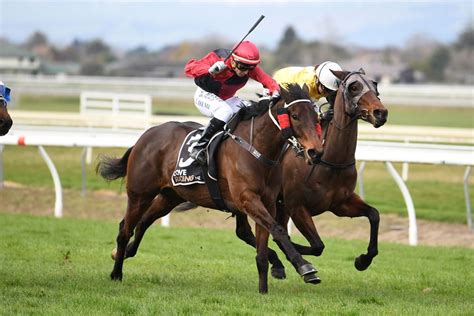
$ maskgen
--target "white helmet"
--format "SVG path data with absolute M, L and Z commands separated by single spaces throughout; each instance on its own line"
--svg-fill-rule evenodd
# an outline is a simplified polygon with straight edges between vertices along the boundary
M 322 63 L 316 68 L 316 75 L 320 83 L 330 90 L 337 91 L 340 80 L 329 70 L 342 71 L 342 69 L 339 64 L 330 61 L 326 61 Z

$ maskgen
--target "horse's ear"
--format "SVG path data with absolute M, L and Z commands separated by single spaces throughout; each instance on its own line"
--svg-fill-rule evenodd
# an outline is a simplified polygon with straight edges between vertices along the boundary
M 302 90 L 309 95 L 309 88 L 305 82 L 302 87 Z
M 359 71 L 360 73 L 365 75 L 366 74 L 364 69 L 362 68 L 360 68 Z
M 350 72 L 346 71 L 342 71 L 334 70 L 330 69 L 330 70 L 338 79 L 342 81 Z

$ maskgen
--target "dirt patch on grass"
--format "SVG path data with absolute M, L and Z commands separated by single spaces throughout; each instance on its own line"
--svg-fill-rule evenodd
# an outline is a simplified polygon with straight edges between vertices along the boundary
M 83 197 L 80 191 L 65 189 L 63 193 L 63 217 L 107 220 L 119 222 L 124 215 L 126 203 L 126 194 L 103 190 L 94 192 L 87 192 Z M 5 187 L 0 190 L 1 212 L 5 213 L 28 214 L 47 216 L 52 216 L 54 211 L 55 196 L 53 190 L 49 188 L 27 188 L 6 183 Z M 474 230 L 469 229 L 466 224 L 451 224 L 417 219 L 418 239 L 418 245 L 443 246 L 456 246 L 474 248 Z M 334 237 L 344 239 L 369 240 L 370 226 L 367 218 L 339 218 L 328 212 L 313 219 L 323 240 L 327 237 Z M 199 208 L 184 212 L 171 212 L 170 222 L 172 227 L 195 227 L 200 228 L 235 229 L 235 220 L 227 213 L 205 208 Z M 379 241 L 408 244 L 408 219 L 390 214 L 382 214 L 379 230 Z M 292 233 L 298 233 L 294 228 Z

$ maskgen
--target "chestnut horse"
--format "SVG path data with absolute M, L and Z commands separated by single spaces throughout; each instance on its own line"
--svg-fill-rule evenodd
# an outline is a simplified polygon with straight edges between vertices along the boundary
M 355 259 L 355 267 L 360 271 L 367 269 L 378 252 L 378 240 L 379 214 L 377 210 L 363 201 L 354 191 L 356 185 L 357 175 L 355 160 L 355 153 L 357 144 L 358 124 L 358 119 L 365 120 L 377 128 L 385 124 L 389 112 L 379 100 L 376 83 L 367 77 L 361 68 L 359 72 L 332 71 L 341 81 L 334 104 L 334 115 L 324 129 L 323 141 L 324 151 L 319 164 L 309 167 L 292 151 L 288 151 L 283 158 L 283 211 L 278 205 L 279 221 L 285 228 L 290 215 L 295 225 L 310 243 L 310 247 L 295 245 L 301 254 L 312 254 L 318 256 L 323 252 L 324 245 L 319 236 L 311 217 L 329 211 L 340 217 L 355 217 L 366 216 L 370 223 L 370 238 L 367 254 L 363 254 Z
M 249 216 L 256 222 L 256 243 L 257 253 L 256 260 L 259 279 L 259 293 L 268 293 L 268 238 L 270 233 L 285 254 L 287 258 L 306 282 L 318 283 L 319 279 L 313 266 L 301 256 L 291 243 L 285 228 L 275 221 L 276 199 L 281 187 L 281 168 L 275 167 L 286 141 L 275 118 L 278 111 L 286 111 L 295 137 L 304 149 L 305 161 L 310 165 L 322 151 L 322 146 L 316 132 L 317 115 L 306 92 L 297 85 L 290 85 L 280 91 L 283 98 L 274 103 L 269 100 L 262 100 L 254 106 L 263 109 L 254 119 L 240 122 L 234 131 L 235 135 L 247 140 L 259 154 L 275 164 L 265 164 L 258 160 L 231 138 L 224 139 L 217 152 L 217 164 L 219 185 L 225 204 L 230 212 L 244 216 Z M 173 186 L 171 180 L 181 143 L 189 132 L 199 126 L 195 123 L 168 122 L 147 130 L 133 147 L 129 148 L 121 159 L 103 158 L 96 168 L 104 179 L 112 180 L 126 176 L 126 189 L 128 197 L 128 203 L 125 215 L 119 226 L 114 267 L 110 277 L 114 280 L 121 280 L 124 259 L 135 255 L 141 240 L 147 228 L 156 220 L 166 215 L 176 206 L 185 201 L 190 201 L 198 205 L 217 209 L 205 185 Z M 135 237 L 129 245 L 130 239 L 135 232 Z
M 1 81 L 0 82 L 0 136 L 7 134 L 11 127 L 13 123 L 13 122 L 8 112 L 7 108 L 7 104 L 9 100 L 9 89 L 5 87 Z

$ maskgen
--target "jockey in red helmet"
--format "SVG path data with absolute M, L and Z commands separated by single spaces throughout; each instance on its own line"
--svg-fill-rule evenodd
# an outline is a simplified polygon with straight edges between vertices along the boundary
M 258 48 L 251 41 L 243 41 L 235 50 L 229 58 L 225 60 L 230 55 L 230 50 L 224 49 L 218 49 L 211 52 L 201 59 L 197 60 L 192 59 L 185 65 L 185 74 L 189 77 L 193 77 L 198 87 L 194 96 L 195 105 L 202 114 L 212 118 L 194 149 L 191 155 L 198 163 L 204 164 L 206 160 L 205 153 L 205 149 L 213 135 L 223 127 L 227 123 L 234 113 L 238 112 L 245 103 L 242 99 L 235 95 L 238 90 L 245 86 L 249 78 L 259 82 L 273 95 L 279 91 L 279 86 L 275 80 L 261 69 L 258 65 L 260 62 L 260 56 Z

